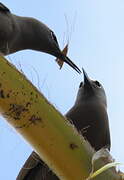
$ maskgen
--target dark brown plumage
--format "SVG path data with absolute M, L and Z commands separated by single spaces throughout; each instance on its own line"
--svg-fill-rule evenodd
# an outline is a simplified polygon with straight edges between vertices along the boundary
M 107 104 L 105 92 L 101 84 L 97 81 L 90 80 L 85 71 L 83 71 L 84 75 L 84 84 L 82 81 L 80 84 L 75 104 L 74 105 L 69 111 L 66 115 L 66 117 L 72 121 L 75 126 L 81 133 L 90 143 L 92 146 L 96 151 L 102 148 L 102 147 L 106 147 L 110 150 L 110 136 L 108 119 L 107 108 Z
M 108 120 L 107 109 L 106 97 L 105 92 L 101 84 L 97 81 L 90 80 L 85 71 L 83 71 L 84 75 L 84 82 L 81 82 L 79 88 L 76 100 L 74 106 L 67 112 L 66 117 L 74 124 L 77 129 L 89 142 L 96 151 L 103 147 L 108 147 L 106 148 L 110 149 L 110 136 Z M 39 157 L 34 151 L 29 157 L 25 164 L 21 170 L 17 178 L 17 180 L 59 180 L 59 179 L 48 167 Z
M 7 55 L 18 51 L 26 49 L 30 49 L 50 54 L 60 59 L 68 64 L 79 73 L 81 73 L 80 69 L 65 55 L 62 52 L 59 47 L 59 45 L 56 37 L 53 31 L 46 26 L 46 25 L 39 21 L 33 18 L 25 17 L 18 16 L 11 13 L 11 12 L 6 6 L 1 3 L 0 4 L 0 51 L 3 55 Z

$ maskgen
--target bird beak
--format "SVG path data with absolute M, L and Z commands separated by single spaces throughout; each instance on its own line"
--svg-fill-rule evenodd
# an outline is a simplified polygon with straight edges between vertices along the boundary
M 63 56 L 63 60 L 75 70 L 80 74 L 81 74 L 81 70 L 70 60 L 67 56 Z
M 82 68 L 84 76 L 84 87 L 85 87 L 90 90 L 93 89 L 92 86 L 91 80 L 90 79 L 84 69 Z
M 75 70 L 80 74 L 81 74 L 81 70 L 67 57 L 65 53 L 64 55 L 61 51 L 61 55 L 60 53 L 59 56 L 55 56 L 58 58 L 56 60 L 60 67 L 60 70 L 63 64 L 63 62 L 65 62 Z M 62 62 L 61 63 L 61 61 L 62 61 Z

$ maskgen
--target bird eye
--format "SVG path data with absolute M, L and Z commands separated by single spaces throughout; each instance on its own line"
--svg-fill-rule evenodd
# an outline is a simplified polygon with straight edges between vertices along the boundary
M 83 82 L 81 82 L 79 86 L 79 88 L 81 88 L 83 84 Z
M 56 37 L 53 31 L 51 31 L 51 36 L 54 41 L 58 44 L 57 38 Z
M 97 81 L 94 81 L 95 85 L 100 88 L 101 88 L 101 84 Z

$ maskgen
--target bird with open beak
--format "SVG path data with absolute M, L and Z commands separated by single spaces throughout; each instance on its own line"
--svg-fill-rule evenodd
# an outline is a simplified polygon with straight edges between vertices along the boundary
M 23 17 L 12 14 L 10 10 L 4 5 L 0 2 L 0 51 L 3 55 L 7 55 L 21 50 L 28 49 L 39 51 L 50 54 L 54 56 L 60 60 L 67 63 L 68 64 L 79 73 L 81 73 L 80 69 L 60 50 L 58 42 L 56 37 L 53 31 L 44 24 L 41 22 L 33 18 L 27 17 Z

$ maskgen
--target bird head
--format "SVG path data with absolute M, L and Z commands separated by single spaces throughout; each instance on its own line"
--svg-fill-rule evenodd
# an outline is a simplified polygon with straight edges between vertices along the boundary
M 94 101 L 94 98 L 97 102 L 98 101 L 102 103 L 106 106 L 107 106 L 106 94 L 105 93 L 104 89 L 102 85 L 99 81 L 95 80 L 91 80 L 88 76 L 84 69 L 83 68 L 84 81 L 80 83 L 77 97 L 76 102 L 77 103 L 82 102 L 87 103 L 90 99 L 90 101 Z

